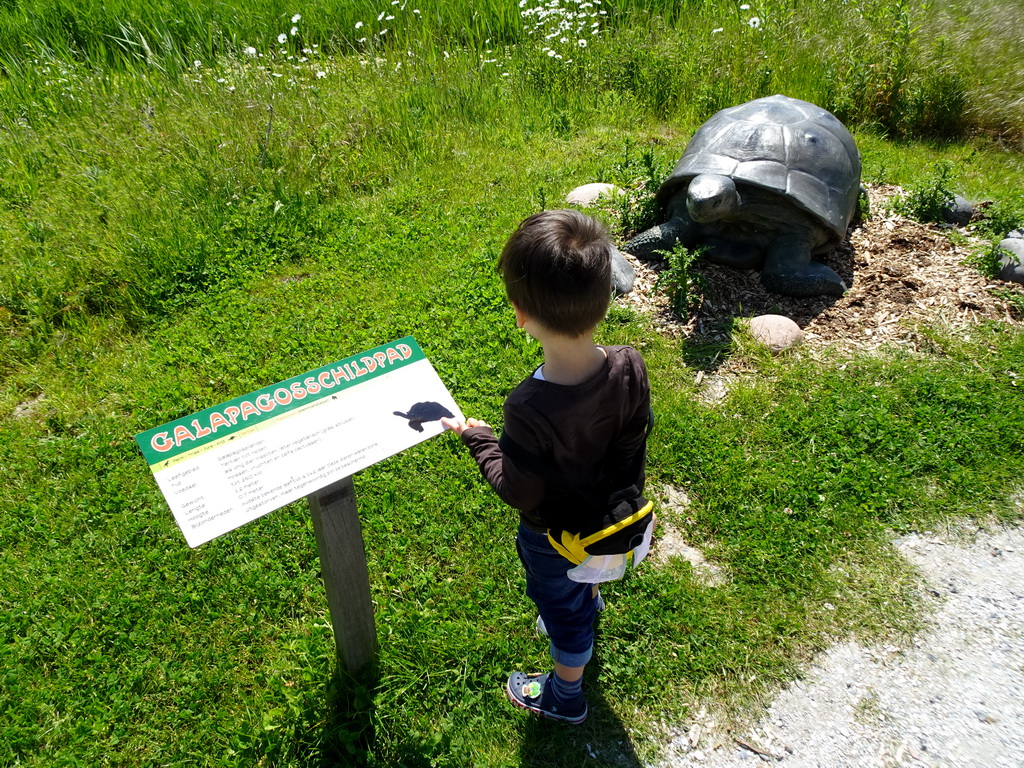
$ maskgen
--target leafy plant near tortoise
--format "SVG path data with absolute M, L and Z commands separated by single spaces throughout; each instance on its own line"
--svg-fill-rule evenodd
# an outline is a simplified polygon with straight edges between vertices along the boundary
M 944 161 L 936 164 L 932 175 L 926 178 L 920 183 L 908 189 L 906 193 L 894 196 L 890 203 L 890 208 L 894 213 L 926 223 L 944 223 L 946 219 L 944 213 L 957 195 L 949 187 L 954 168 L 950 162 Z
M 615 198 L 615 203 L 621 231 L 631 236 L 656 224 L 661 214 L 660 207 L 655 194 L 670 169 L 668 162 L 657 157 L 650 146 L 642 147 L 638 154 L 634 154 L 635 145 L 627 139 L 621 160 L 614 162 L 608 171 L 609 177 L 617 181 L 623 188 L 623 193 Z
M 668 296 L 673 310 L 683 318 L 700 306 L 708 284 L 703 276 L 697 273 L 693 267 L 704 254 L 705 248 L 689 249 L 677 242 L 671 251 L 657 251 L 666 257 L 667 267 L 659 273 L 655 286 L 655 291 L 664 291 Z

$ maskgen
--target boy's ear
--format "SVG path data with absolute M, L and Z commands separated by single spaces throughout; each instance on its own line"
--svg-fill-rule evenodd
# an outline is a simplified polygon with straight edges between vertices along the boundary
M 515 312 L 516 322 L 516 327 L 520 329 L 524 327 L 529 318 L 518 306 L 513 303 L 512 306 Z

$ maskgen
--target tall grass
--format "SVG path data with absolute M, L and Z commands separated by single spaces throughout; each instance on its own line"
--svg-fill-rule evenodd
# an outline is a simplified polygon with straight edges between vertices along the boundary
M 33 359 L 75 327 L 102 318 L 129 330 L 162 318 L 195 296 L 244 274 L 294 260 L 320 236 L 327 208 L 384 188 L 400 169 L 457 158 L 463 130 L 498 141 L 544 133 L 568 140 L 594 125 L 629 126 L 645 115 L 691 128 L 721 107 L 780 91 L 820 103 L 850 123 L 893 135 L 947 138 L 988 131 L 1007 141 L 1017 135 L 1007 73 L 1022 60 L 1007 44 L 996 72 L 954 67 L 961 49 L 978 43 L 969 34 L 943 35 L 945 17 L 931 6 L 873 0 L 844 5 L 766 1 L 760 4 L 623 2 L 543 4 L 435 2 L 319 2 L 292 9 L 268 2 L 249 5 L 122 2 L 73 6 L 53 0 L 38 0 L 0 7 L 0 204 L 0 326 L 5 330 L 0 371 Z
M 675 114 L 683 102 L 686 116 L 703 117 L 725 104 L 779 90 L 809 97 L 853 123 L 872 123 L 893 134 L 949 138 L 980 129 L 1017 144 L 1024 138 L 1024 106 L 1020 105 L 1018 78 L 1023 58 L 1015 31 L 1020 25 L 1020 8 L 1008 1 L 926 3 L 915 0 L 862 0 L 844 4 L 771 0 L 749 4 L 710 1 L 678 3 L 609 0 L 589 7 L 607 12 L 601 23 L 610 42 L 588 65 L 588 77 L 608 88 L 635 93 L 644 107 Z M 43 57 L 84 62 L 97 71 L 153 66 L 174 77 L 188 71 L 196 60 L 207 63 L 250 46 L 268 50 L 283 33 L 295 48 L 317 46 L 325 55 L 409 50 L 494 52 L 526 43 L 536 15 L 524 22 L 522 8 L 552 9 L 550 4 L 427 0 L 394 4 L 376 0 L 319 0 L 290 7 L 268 0 L 252 3 L 117 2 L 70 5 L 59 0 L 32 0 L 0 8 L 0 57 L 8 71 L 23 71 L 23 64 Z M 554 4 L 565 13 L 579 13 L 580 0 Z M 295 16 L 301 16 L 300 35 L 289 35 Z
M 1024 8 L 1018 3 L 983 0 L 979 2 L 967 2 L 963 0 L 948 0 L 942 3 L 936 3 L 925 19 L 922 35 L 931 42 L 930 61 L 963 83 L 967 94 L 965 106 L 967 122 L 1002 144 L 1019 150 L 1024 136 L 1024 97 L 1021 85 Z
M 996 111 L 972 102 L 991 103 L 999 86 L 983 72 L 952 67 L 959 48 L 976 43 L 966 35 L 937 38 L 944 18 L 908 0 L 843 4 L 768 2 L 753 4 L 714 3 L 566 2 L 561 4 L 321 2 L 294 8 L 271 4 L 108 3 L 73 6 L 49 0 L 0 7 L 0 203 L 0 326 L 5 330 L 0 371 L 33 359 L 72 329 L 100 318 L 129 330 L 166 316 L 192 297 L 244 274 L 297 259 L 320 235 L 327 208 L 379 190 L 402 168 L 457 159 L 463 130 L 498 141 L 541 133 L 568 140 L 595 124 L 630 126 L 643 114 L 691 128 L 719 108 L 779 91 L 820 103 L 850 123 L 901 136 L 959 136 L 973 130 L 1014 137 L 1013 102 Z

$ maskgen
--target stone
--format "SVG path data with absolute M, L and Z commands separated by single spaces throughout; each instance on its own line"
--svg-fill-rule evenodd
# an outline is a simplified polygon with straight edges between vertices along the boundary
M 973 216 L 973 207 L 970 202 L 961 196 L 955 195 L 953 200 L 947 202 L 942 211 L 942 215 L 946 222 L 955 226 L 966 226 L 971 220 Z
M 768 347 L 776 354 L 794 347 L 802 343 L 803 339 L 803 332 L 795 321 L 785 316 L 768 314 L 752 318 L 749 325 L 749 331 L 752 337 Z
M 1008 237 L 1000 242 L 998 247 L 1004 252 L 1000 258 L 1001 268 L 998 274 L 999 279 L 1024 284 L 1024 239 Z
M 605 183 L 591 183 L 575 188 L 567 195 L 566 200 L 567 204 L 589 207 L 593 206 L 601 199 L 610 200 L 622 194 L 622 190 L 613 184 Z
M 612 288 L 615 296 L 623 295 L 630 292 L 635 284 L 636 272 L 633 266 L 629 263 L 618 249 L 613 247 L 612 254 L 612 263 L 611 276 Z
M 1024 239 L 1024 229 L 1016 229 L 1009 232 L 1006 236 L 1009 239 Z

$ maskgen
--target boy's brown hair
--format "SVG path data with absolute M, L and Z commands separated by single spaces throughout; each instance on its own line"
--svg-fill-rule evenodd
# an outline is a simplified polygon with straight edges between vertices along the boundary
M 597 326 L 606 314 L 611 297 L 611 245 L 606 228 L 598 221 L 577 211 L 564 209 L 536 213 L 522 222 L 506 243 L 497 263 L 497 269 L 504 281 L 508 297 L 511 302 L 553 332 L 575 338 Z

